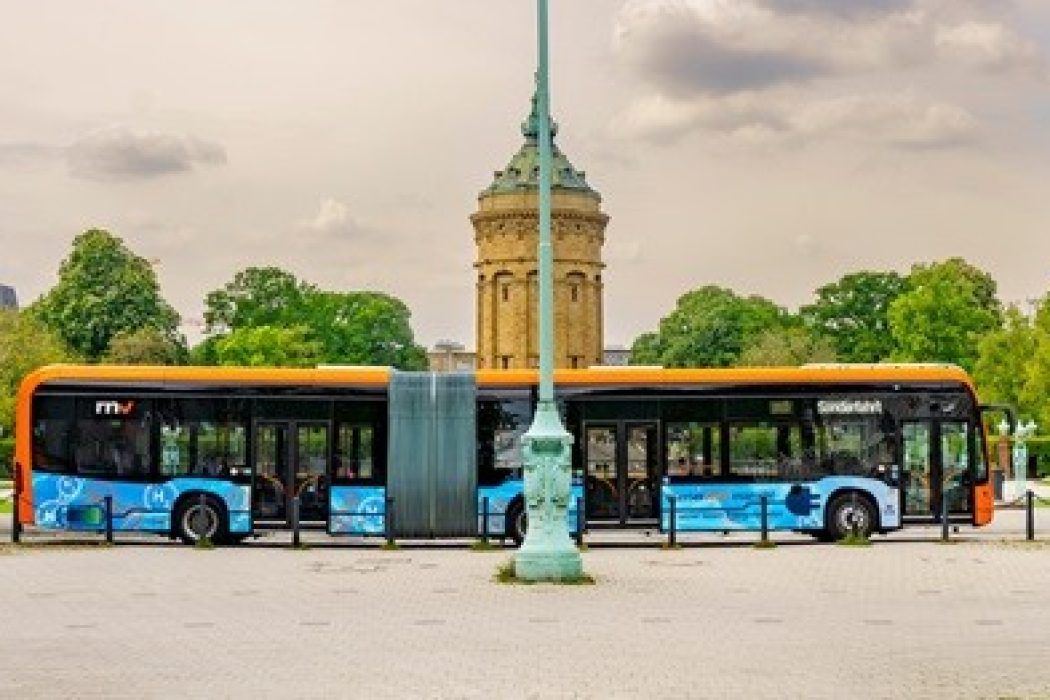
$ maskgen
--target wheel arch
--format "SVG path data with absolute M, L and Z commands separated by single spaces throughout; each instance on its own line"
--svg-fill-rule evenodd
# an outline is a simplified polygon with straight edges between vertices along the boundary
M 225 532 L 229 532 L 230 522 L 230 510 L 225 498 L 213 492 L 201 489 L 193 489 L 181 493 L 176 499 L 172 507 L 170 528 L 173 535 L 178 535 L 178 521 L 183 510 L 190 504 L 203 497 L 217 506 L 219 515 L 223 519 L 222 528 Z
M 824 511 L 824 519 L 826 526 L 832 514 L 830 511 L 831 504 L 841 497 L 848 497 L 854 494 L 859 498 L 867 502 L 874 517 L 872 532 L 883 532 L 882 525 L 882 516 L 877 499 L 870 492 L 855 486 L 839 486 L 830 493 L 826 499 Z

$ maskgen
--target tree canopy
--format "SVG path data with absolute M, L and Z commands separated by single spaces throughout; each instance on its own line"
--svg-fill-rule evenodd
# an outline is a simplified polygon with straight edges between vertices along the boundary
M 785 309 L 764 298 L 756 296 L 742 297 L 730 290 L 712 284 L 682 295 L 673 311 L 659 322 L 658 331 L 640 336 L 632 346 L 631 362 L 635 364 L 658 364 L 669 367 L 727 367 L 736 364 L 746 347 L 761 334 L 772 329 L 786 328 L 793 324 L 792 318 Z
M 809 363 L 827 363 L 839 360 L 831 340 L 799 327 L 791 328 L 772 328 L 761 333 L 745 348 L 736 364 L 740 366 L 799 366 Z
M 144 328 L 130 332 L 122 332 L 113 337 L 103 361 L 110 364 L 175 365 L 184 364 L 188 357 L 187 349 L 181 342 L 173 341 L 169 336 L 154 328 Z
M 88 361 L 100 361 L 109 351 L 112 340 L 121 333 L 132 333 L 144 329 L 153 329 L 174 344 L 184 343 L 178 333 L 179 315 L 161 296 L 156 276 L 149 262 L 127 249 L 121 239 L 104 230 L 91 228 L 74 239 L 72 253 L 61 263 L 58 284 L 30 307 L 31 312 L 45 325 L 60 337 L 69 348 Z
M 862 271 L 846 275 L 836 282 L 822 286 L 816 292 L 816 301 L 801 308 L 799 312 L 806 325 L 830 339 L 840 360 L 846 362 L 872 363 L 890 357 L 894 351 L 894 340 L 889 328 L 888 308 L 905 289 L 905 278 L 894 272 L 880 272 Z
M 232 351 L 221 344 L 222 339 L 248 329 L 298 329 L 299 342 L 310 344 L 310 352 L 267 356 L 273 362 L 288 362 L 295 366 L 311 357 L 315 363 L 384 365 L 407 369 L 423 369 L 426 365 L 426 351 L 415 343 L 410 324 L 410 310 L 401 300 L 380 292 L 325 292 L 278 267 L 247 268 L 237 274 L 229 284 L 206 295 L 205 330 L 209 337 L 195 352 L 196 360 L 209 363 L 225 363 L 222 358 Z M 242 337 L 234 344 L 250 343 Z M 274 342 L 290 336 L 273 336 Z
M 894 358 L 902 361 L 945 362 L 958 364 L 969 371 L 973 371 L 977 358 L 979 340 L 986 334 L 1000 328 L 1002 321 L 1002 306 L 997 297 L 997 285 L 991 276 L 959 258 L 952 258 L 943 262 L 914 266 L 907 279 L 905 290 L 890 305 L 888 312 L 890 330 L 896 346 Z
M 31 371 L 45 365 L 70 360 L 69 353 L 58 337 L 27 313 L 8 309 L 0 309 L 0 424 L 4 435 L 10 435 L 14 427 L 14 407 L 18 388 L 23 378 Z
M 320 362 L 322 349 L 319 343 L 308 338 L 309 330 L 300 326 L 285 328 L 264 325 L 253 327 L 237 329 L 215 340 L 214 347 L 213 364 L 229 366 L 276 367 L 314 367 Z

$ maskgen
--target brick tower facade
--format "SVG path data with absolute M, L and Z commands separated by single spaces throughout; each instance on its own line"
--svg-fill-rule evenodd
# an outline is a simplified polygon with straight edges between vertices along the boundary
M 478 369 L 536 368 L 539 360 L 538 297 L 539 119 L 534 96 L 532 112 L 521 127 L 526 141 L 504 170 L 496 172 L 492 184 L 478 195 L 478 210 L 471 216 L 477 249 L 476 357 Z M 603 290 L 601 254 L 608 217 L 600 210 L 601 196 L 587 184 L 584 171 L 577 171 L 553 143 L 558 128 L 551 124 L 553 162 L 551 203 L 554 301 L 554 367 L 584 367 L 603 363 Z

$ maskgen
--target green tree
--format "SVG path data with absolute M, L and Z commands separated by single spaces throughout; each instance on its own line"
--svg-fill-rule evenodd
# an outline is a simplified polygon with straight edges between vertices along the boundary
M 993 403 L 1007 403 L 1025 413 L 1022 403 L 1022 396 L 1027 382 L 1028 366 L 1035 354 L 1037 345 L 1037 332 L 1030 317 L 1014 305 L 1006 310 L 1003 328 L 986 333 L 978 342 L 978 355 L 974 369 L 974 378 L 982 401 Z
M 1034 340 L 1031 355 L 1025 366 L 1025 382 L 1017 402 L 1022 414 L 1034 418 L 1039 426 L 1040 432 L 1046 433 L 1050 428 L 1050 361 L 1050 292 L 1037 305 L 1033 326 L 1033 336 Z
M 397 367 L 408 370 L 421 370 L 427 368 L 426 350 L 415 343 L 410 324 L 410 311 L 402 301 L 383 293 L 371 292 L 338 293 L 334 292 L 317 292 L 309 295 L 307 305 L 312 323 L 312 336 L 322 344 L 324 361 L 330 363 L 365 364 Z
M 304 338 L 319 347 L 317 362 L 335 364 L 364 364 L 392 366 L 402 369 L 424 369 L 426 365 L 426 350 L 415 343 L 410 324 L 410 312 L 403 302 L 386 294 L 375 292 L 329 292 L 297 279 L 288 272 L 273 267 L 245 269 L 223 288 L 209 293 L 205 301 L 206 339 L 193 351 L 194 360 L 206 364 L 221 363 L 218 341 L 227 333 L 258 327 L 304 328 Z
M 896 347 L 894 359 L 905 361 L 944 362 L 957 364 L 972 372 L 977 359 L 979 341 L 985 335 L 1000 328 L 1002 321 L 1002 306 L 997 297 L 997 286 L 992 277 L 958 257 L 939 263 L 914 266 L 906 281 L 906 290 L 891 303 L 888 312 L 889 325 Z
M 184 364 L 187 359 L 187 350 L 184 344 L 153 328 L 144 328 L 135 331 L 118 333 L 111 341 L 109 349 L 103 361 L 112 364 L 163 365 L 175 365 Z
M 72 253 L 60 266 L 58 284 L 30 307 L 31 311 L 75 352 L 90 361 L 97 361 L 105 356 L 114 337 L 122 333 L 129 333 L 144 329 L 154 329 L 174 343 L 180 342 L 178 330 L 179 317 L 175 310 L 162 298 L 154 271 L 148 261 L 127 249 L 121 239 L 104 230 L 91 229 L 74 239 Z
M 809 363 L 822 363 L 835 362 L 837 357 L 834 345 L 830 340 L 815 334 L 803 328 L 773 328 L 760 333 L 749 346 L 745 348 L 736 365 L 741 366 L 799 366 Z
M 206 295 L 204 317 L 206 334 L 221 334 L 232 330 L 262 326 L 290 326 L 303 322 L 304 308 L 307 297 L 317 289 L 311 285 L 298 280 L 290 273 L 275 267 L 251 267 L 237 273 L 232 280 L 221 289 L 210 292 Z
M 905 290 L 905 278 L 894 272 L 880 272 L 862 271 L 845 275 L 839 281 L 822 286 L 817 290 L 815 303 L 800 308 L 800 313 L 806 325 L 832 340 L 838 357 L 845 362 L 878 362 L 893 355 L 894 341 L 889 329 L 888 310 L 893 301 Z
M 786 310 L 770 301 L 758 296 L 742 297 L 727 289 L 711 285 L 684 294 L 679 298 L 675 309 L 659 323 L 658 332 L 641 335 L 632 346 L 631 364 L 657 364 L 669 367 L 727 367 L 735 364 L 744 350 L 754 339 L 767 330 L 790 327 L 796 323 Z
M 70 354 L 58 338 L 29 314 L 7 309 L 0 309 L 0 424 L 4 435 L 11 435 L 14 428 L 14 414 L 17 392 L 23 378 L 30 372 L 44 365 L 72 360 Z
M 215 364 L 227 366 L 276 367 L 313 367 L 319 363 L 322 349 L 319 343 L 308 338 L 309 331 L 304 327 L 281 328 L 270 326 L 259 326 L 255 327 L 237 329 L 217 339 L 214 344 Z

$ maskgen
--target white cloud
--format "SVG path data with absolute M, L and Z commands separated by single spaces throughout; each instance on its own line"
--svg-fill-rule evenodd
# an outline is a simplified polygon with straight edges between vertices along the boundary
M 956 20 L 958 6 L 942 0 L 894 0 L 887 2 L 844 0 L 637 0 L 627 3 L 618 16 L 614 45 L 619 56 L 645 83 L 667 95 L 726 94 L 787 85 L 803 85 L 822 79 L 944 64 L 965 67 L 976 65 L 1003 71 L 1044 65 L 1044 60 L 1035 44 L 1022 38 L 1000 19 L 992 19 L 988 12 L 974 14 L 985 19 Z
M 995 71 L 1005 71 L 1016 69 L 1043 71 L 1045 64 L 1037 46 L 1033 42 L 1025 40 L 1003 24 L 971 21 L 951 26 L 939 27 L 936 34 L 936 45 L 941 55 L 949 60 Z
M 326 198 L 320 204 L 315 214 L 300 221 L 298 227 L 302 231 L 309 232 L 324 237 L 338 237 L 352 235 L 359 232 L 359 227 L 350 215 L 348 207 L 341 202 L 332 198 Z
M 832 97 L 807 97 L 791 90 L 773 93 L 743 93 L 718 99 L 703 96 L 690 101 L 675 101 L 657 96 L 638 100 L 620 119 L 616 127 L 629 137 L 639 137 L 658 142 L 668 142 L 696 132 L 714 133 L 746 145 L 767 145 L 773 143 L 799 144 L 832 138 L 847 138 L 855 141 L 927 148 L 962 144 L 977 138 L 978 126 L 976 118 L 966 110 L 950 103 L 921 98 L 911 93 L 877 93 Z
M 973 91 L 948 88 L 974 79 L 974 70 L 1029 76 L 1046 72 L 1040 48 L 1006 24 L 1010 3 L 994 5 L 978 0 L 865 0 L 846 2 L 807 0 L 635 0 L 624 5 L 617 18 L 614 47 L 617 56 L 641 81 L 636 94 L 612 125 L 624 134 L 655 142 L 673 142 L 699 132 L 753 146 L 839 137 L 903 147 L 925 148 L 974 142 L 981 128 L 978 112 L 966 105 L 974 100 Z
M 193 137 L 150 131 L 138 131 L 122 125 L 112 125 L 86 134 L 65 151 L 70 173 L 77 177 L 96 180 L 134 180 L 192 171 L 197 165 L 225 165 L 227 156 L 222 146 Z

